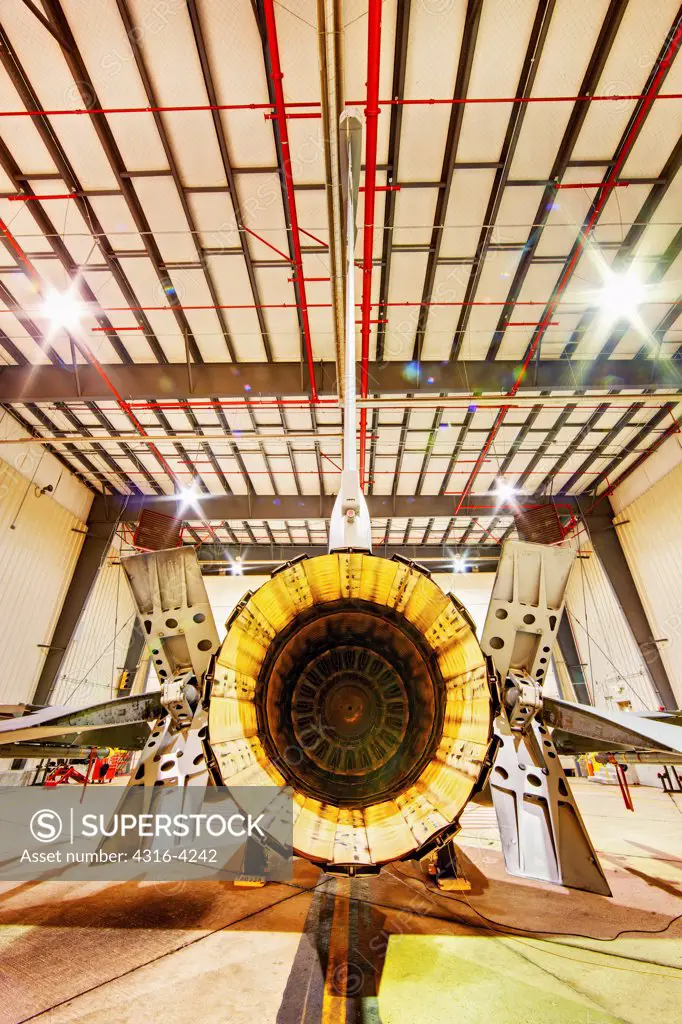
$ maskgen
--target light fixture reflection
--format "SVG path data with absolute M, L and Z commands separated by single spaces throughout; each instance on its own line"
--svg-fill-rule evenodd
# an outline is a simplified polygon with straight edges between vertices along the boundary
M 178 512 L 183 513 L 186 509 L 190 508 L 201 517 L 201 511 L 198 500 L 198 494 L 195 480 L 187 487 L 181 488 L 176 494 L 176 499 L 178 503 Z
M 78 327 L 85 312 L 83 304 L 74 293 L 74 285 L 67 292 L 60 292 L 55 289 L 51 289 L 46 293 L 42 305 L 42 314 L 50 321 L 50 332 L 53 333 L 60 329 L 73 330 Z
M 231 574 L 234 576 L 239 576 L 243 575 L 243 565 L 241 559 L 237 557 L 231 564 Z
M 468 564 L 466 560 L 463 556 L 455 555 L 452 561 L 451 568 L 453 573 L 465 573 L 468 568 Z
M 638 308 L 644 298 L 644 286 L 635 271 L 631 267 L 626 273 L 617 274 L 606 268 L 603 286 L 598 296 L 600 306 L 604 314 L 611 319 L 627 318 L 632 319 L 637 315 Z
M 516 489 L 512 484 L 500 478 L 497 482 L 496 495 L 499 503 L 514 501 L 513 500 L 516 494 Z

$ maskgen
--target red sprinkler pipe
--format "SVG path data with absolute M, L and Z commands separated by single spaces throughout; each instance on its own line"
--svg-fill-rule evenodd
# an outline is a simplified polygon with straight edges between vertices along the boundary
M 6 240 L 12 248 L 16 257 L 22 265 L 30 278 L 37 287 L 41 284 L 41 280 L 35 268 L 14 235 L 2 219 L 0 219 L 0 233 Z M 11 313 L 11 310 L 6 311 Z
M 293 263 L 289 256 L 284 253 L 250 228 L 244 226 L 244 230 L 267 246 L 289 263 Z
M 642 124 L 656 98 L 664 79 L 682 41 L 682 25 L 679 25 L 674 35 L 670 40 L 653 79 L 647 91 L 643 94 L 641 106 L 625 138 L 615 161 L 602 185 L 585 228 L 581 231 L 573 254 L 558 283 L 536 335 L 531 344 L 516 381 L 508 393 L 508 397 L 515 397 L 536 351 L 568 285 L 577 264 L 587 244 L 592 231 L 604 206 L 633 147 Z M 480 461 L 474 467 L 457 506 L 456 514 L 473 486 L 483 461 L 506 417 L 508 406 L 504 406 L 499 411 L 481 455 Z
M 195 310 L 276 309 L 303 308 L 299 303 L 243 304 L 186 304 L 173 303 L 166 305 L 122 306 L 96 306 L 100 312 L 125 312 L 148 311 L 163 312 Z M 518 300 L 512 304 L 502 301 L 414 302 L 385 302 L 370 303 L 369 308 L 382 308 L 445 307 L 492 307 L 509 305 L 526 306 L 542 306 L 546 304 L 542 301 L 528 300 Z M 308 303 L 305 308 L 332 308 L 332 303 Z M 40 313 L 39 308 L 32 307 L 24 309 L 25 314 Z M 14 315 L 12 310 L 0 308 L 0 314 Z M 585 303 L 574 302 L 564 304 L 565 308 L 572 306 L 581 306 Z
M 375 208 L 377 155 L 377 138 L 379 107 L 379 86 L 382 0 L 369 0 L 367 68 L 367 95 L 365 111 L 366 123 L 365 180 L 363 259 L 362 319 L 361 328 L 361 398 L 368 398 L 370 323 L 373 243 Z M 360 440 L 359 465 L 360 487 L 364 489 L 365 475 L 367 428 L 367 408 L 362 408 L 360 412 Z
M 555 183 L 553 187 L 557 190 L 566 189 L 582 189 L 593 188 L 597 189 L 603 187 L 604 183 L 602 182 L 578 182 L 576 183 L 564 183 L 566 184 Z M 611 187 L 629 187 L 631 183 L 630 181 L 623 181 L 619 182 L 615 182 Z
M 19 194 L 6 196 L 10 202 L 23 202 L 53 200 L 76 199 L 80 197 L 81 193 L 65 193 L 63 194 Z
M 270 57 L 270 74 L 275 96 L 275 110 L 278 117 L 278 127 L 282 151 L 283 167 L 289 211 L 295 270 L 300 298 L 301 314 L 312 401 L 317 404 L 318 398 L 315 380 L 313 354 L 304 276 L 293 178 L 282 82 L 283 78 L 280 60 L 273 0 L 264 0 L 264 9 L 267 39 Z
M 75 116 L 149 113 L 196 112 L 255 110 L 272 111 L 272 103 L 242 103 L 238 104 L 206 104 L 106 107 L 27 110 L 0 110 L 0 118 Z M 638 101 L 645 97 L 641 94 L 614 94 L 610 95 L 570 95 L 479 97 L 382 99 L 378 101 L 380 106 L 445 105 L 535 104 L 540 103 L 611 102 Z M 285 109 L 320 108 L 319 101 L 285 103 Z M 682 93 L 669 93 L 658 96 L 662 100 L 682 100 Z M 360 106 L 363 100 L 347 100 L 346 107 Z M 287 119 L 295 115 L 287 114 Z M 322 116 L 316 113 L 315 117 Z

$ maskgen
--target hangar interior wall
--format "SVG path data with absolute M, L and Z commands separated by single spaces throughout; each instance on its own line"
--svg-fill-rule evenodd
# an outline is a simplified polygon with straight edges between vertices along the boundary
M 568 586 L 566 604 L 586 682 L 593 703 L 596 707 L 627 710 L 628 701 L 632 710 L 656 709 L 660 704 L 644 659 L 598 554 L 594 551 L 586 532 L 582 530 L 571 542 L 579 553 Z
M 120 675 L 123 668 L 132 632 L 136 624 L 134 603 L 120 561 L 120 538 L 110 546 L 66 653 L 50 700 L 51 704 L 68 704 L 77 705 L 95 703 L 116 695 Z
M 682 493 L 682 464 L 678 463 L 644 490 L 639 480 L 632 481 L 628 489 L 614 495 L 615 526 L 655 639 L 660 640 L 657 652 L 667 672 L 678 706 L 682 708 L 682 536 L 681 523 Z M 680 453 L 680 440 L 676 437 L 672 439 Z M 671 455 L 668 451 L 668 466 Z
M 29 454 L 35 469 L 26 475 L 26 468 L 32 464 L 24 454 L 20 457 L 14 452 L 11 463 L 0 457 L 0 649 L 0 703 L 15 704 L 32 700 L 47 650 L 37 645 L 49 644 L 83 543 L 83 531 L 91 496 L 66 470 L 53 460 L 63 475 L 60 479 L 46 476 L 40 462 L 42 450 L 35 457 Z M 53 493 L 38 493 L 49 478 L 54 488 Z

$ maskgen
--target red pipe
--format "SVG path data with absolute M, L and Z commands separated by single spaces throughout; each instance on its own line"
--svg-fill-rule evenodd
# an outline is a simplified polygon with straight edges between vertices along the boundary
M 317 243 L 327 249 L 329 248 L 328 244 L 313 234 L 308 231 L 304 229 L 299 227 L 299 231 L 303 234 L 310 238 Z
M 476 518 L 474 518 L 472 522 L 476 527 L 481 529 L 496 545 L 501 545 L 501 540 L 499 540 Z
M 6 196 L 10 202 L 14 202 L 23 201 L 21 202 L 50 200 L 71 199 L 75 199 L 80 198 L 81 193 L 67 193 L 63 194 L 19 194 Z
M 680 26 L 669 43 L 650 86 L 642 97 L 642 104 L 627 134 L 617 158 L 603 183 L 586 226 L 581 232 L 574 252 L 558 283 L 543 320 L 525 358 L 516 381 L 508 393 L 509 397 L 515 397 L 537 348 L 569 282 L 590 235 L 617 179 L 633 147 L 639 130 L 657 96 L 660 87 L 682 39 L 682 26 Z M 481 455 L 481 462 L 474 467 L 465 487 L 456 511 L 460 509 L 464 499 L 473 486 L 483 460 L 494 440 L 505 418 L 508 407 L 501 407 Z
M 461 509 L 464 501 L 468 495 L 482 465 L 505 417 L 508 407 L 504 405 L 499 411 L 489 435 L 469 477 L 461 496 L 455 511 L 456 516 Z
M 41 117 L 147 113 L 215 111 L 263 110 L 272 111 L 272 103 L 245 103 L 235 104 L 158 105 L 152 106 L 31 110 L 0 110 L 0 117 Z M 477 97 L 390 99 L 378 100 L 379 106 L 406 105 L 520 104 L 524 103 L 605 102 L 637 101 L 645 98 L 643 94 L 616 94 L 612 95 L 541 96 L 523 97 Z M 321 107 L 319 101 L 285 103 L 285 109 Z M 661 94 L 658 99 L 682 100 L 682 93 Z M 362 104 L 363 100 L 348 100 L 345 106 L 357 106 Z
M 245 231 L 271 249 L 289 263 L 293 262 L 290 257 L 283 252 L 254 231 L 248 227 L 244 226 Z
M 211 408 L 273 408 L 283 406 L 298 408 L 309 408 L 309 399 L 249 398 L 247 399 L 225 400 L 195 400 L 189 401 L 185 400 L 171 401 L 157 400 L 141 401 L 129 403 L 130 408 L 137 409 L 188 409 Z M 320 404 L 338 407 L 338 399 L 334 398 L 320 399 Z
M 40 284 L 41 280 L 35 268 L 29 259 L 12 232 L 2 219 L 0 219 L 0 232 L 11 246 L 16 257 L 23 266 L 26 272 L 34 283 Z M 2 310 L 2 312 L 11 312 L 11 310 Z
M 579 182 L 577 183 L 568 183 L 562 184 L 558 183 L 554 183 L 553 187 L 558 190 L 561 189 L 597 188 L 607 187 L 603 182 Z M 629 187 L 631 183 L 630 181 L 623 181 L 619 182 L 615 182 L 609 186 L 613 188 L 618 187 Z
M 316 282 L 329 282 L 331 278 L 327 277 L 315 277 L 307 276 L 307 283 Z M 289 284 L 295 281 L 295 277 L 289 277 L 287 280 Z
M 162 312 L 190 310 L 245 309 L 276 309 L 303 308 L 299 303 L 246 304 L 182 304 L 174 303 L 169 305 L 108 307 L 97 305 L 97 310 L 104 312 L 120 312 L 149 311 Z M 420 302 L 401 302 L 369 303 L 369 308 L 392 308 L 437 307 L 457 307 L 470 306 L 474 307 L 515 305 L 524 306 L 545 306 L 543 301 L 519 300 L 513 303 L 501 301 Z M 332 308 L 332 303 L 307 303 L 305 308 Z M 33 312 L 40 314 L 40 308 L 30 308 L 23 311 L 28 315 Z M 564 303 L 565 307 L 574 306 L 584 306 L 584 302 Z M 0 309 L 0 314 L 13 312 L 7 309 Z
M 373 243 L 375 208 L 377 156 L 378 106 L 380 62 L 382 0 L 369 0 L 367 66 L 367 91 L 365 111 L 366 124 L 364 229 L 362 268 L 363 272 L 361 342 L 361 368 L 360 397 L 366 398 L 368 393 L 371 295 Z M 360 439 L 359 466 L 360 488 L 364 490 L 365 480 L 367 425 L 367 411 L 364 407 L 360 412 Z
M 208 458 L 189 458 L 179 459 L 180 463 L 190 467 L 207 466 L 214 467 L 213 461 Z M 318 470 L 299 470 L 295 471 L 299 477 L 305 476 L 318 477 Z M 372 476 L 386 476 L 395 477 L 395 470 L 376 470 Z M 270 470 L 249 470 L 249 476 L 270 476 Z M 421 470 L 401 470 L 401 476 L 422 476 Z M 336 465 L 330 457 L 321 452 L 321 456 L 333 464 L 336 472 L 342 472 L 342 467 Z M 442 472 L 438 470 L 424 472 L 423 476 L 437 476 L 442 477 Z M 554 476 L 569 476 L 573 474 L 571 470 L 547 475 Z M 593 471 L 586 471 L 585 475 L 599 475 L 598 469 Z M 267 435 L 257 435 L 257 440 L 267 440 Z M 93 454 L 100 454 L 96 449 L 84 449 Z M 142 474 L 131 471 L 127 474 L 133 477 Z M 445 491 L 445 496 L 459 492 Z M 173 441 L 173 435 L 169 435 L 168 440 Z M 68 436 L 63 439 L 67 442 L 70 440 Z M 480 529 L 486 529 L 479 523 Z M 281 472 L 292 472 L 285 469 Z M 452 475 L 460 475 L 457 471 Z M 186 475 L 184 470 L 181 475 Z M 250 450 L 245 453 L 251 454 Z M 284 459 L 284 455 L 279 457 Z
M 422 98 L 378 100 L 379 106 L 400 105 L 444 105 L 519 104 L 542 103 L 620 101 L 637 101 L 645 98 L 645 94 L 620 94 L 618 95 L 578 95 L 574 96 L 568 95 L 512 97 L 462 97 L 438 99 L 432 98 Z M 659 99 L 682 99 L 682 94 L 678 93 L 660 95 Z M 346 106 L 359 106 L 363 100 L 347 100 Z
M 301 314 L 312 401 L 317 404 L 318 398 L 315 379 L 313 354 L 298 224 L 294 184 L 292 172 L 290 151 L 285 112 L 285 105 L 282 82 L 283 78 L 279 54 L 276 23 L 273 0 L 265 0 L 263 4 L 270 61 L 270 74 L 275 96 L 275 108 L 279 118 L 278 124 L 282 153 L 283 167 L 289 211 L 294 262 L 300 298 Z
M 309 113 L 285 113 L 283 117 L 287 120 L 292 119 L 321 119 L 321 113 L 315 112 L 311 112 Z M 265 113 L 263 117 L 267 120 L 280 120 L 281 115 L 273 113 Z

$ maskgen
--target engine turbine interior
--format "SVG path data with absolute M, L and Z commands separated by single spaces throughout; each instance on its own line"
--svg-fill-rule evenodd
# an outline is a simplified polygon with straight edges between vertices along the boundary
M 294 850 L 300 855 L 335 871 L 371 871 L 390 861 L 425 852 L 435 841 L 450 835 L 481 776 L 491 743 L 493 713 L 491 683 L 486 662 L 465 609 L 416 565 L 359 553 L 338 552 L 288 564 L 236 607 L 216 659 L 210 695 L 208 739 L 224 785 L 289 785 L 294 793 Z

